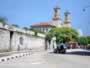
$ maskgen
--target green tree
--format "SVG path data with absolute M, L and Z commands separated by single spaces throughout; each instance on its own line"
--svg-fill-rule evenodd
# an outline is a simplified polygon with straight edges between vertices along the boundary
M 0 23 L 4 24 L 3 25 L 7 24 L 7 19 L 5 17 L 1 17 L 0 15 Z
M 64 41 L 68 42 L 71 41 L 78 41 L 78 37 L 79 35 L 77 31 L 77 30 L 67 27 L 61 27 L 59 28 L 52 28 L 47 35 L 50 35 L 51 37 L 56 36 L 56 42 L 58 43 Z M 49 37 L 48 36 L 48 38 L 49 38 Z
M 79 37 L 79 41 L 77 41 L 81 44 L 79 45 L 87 45 L 88 44 L 88 40 L 87 37 L 81 36 L 83 37 Z
M 90 36 L 87 36 L 88 44 L 90 44 Z
M 45 39 L 50 43 L 52 36 L 52 35 L 49 31 L 48 34 L 47 34 Z
M 12 24 L 12 26 L 17 27 L 18 27 L 20 26 L 16 24 Z

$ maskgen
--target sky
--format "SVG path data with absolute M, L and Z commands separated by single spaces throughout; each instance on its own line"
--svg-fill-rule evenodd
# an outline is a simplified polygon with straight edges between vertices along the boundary
M 54 14 L 52 13 L 54 13 L 53 9 L 57 3 L 58 5 L 61 9 L 60 10 L 60 15 L 63 21 L 64 19 L 64 13 L 65 11 L 69 11 L 71 14 L 71 23 L 73 28 L 80 29 L 83 31 L 84 35 L 90 35 L 90 26 L 89 28 L 90 24 L 90 9 L 89 7 L 85 9 L 87 10 L 83 11 L 83 7 L 84 8 L 90 5 L 90 0 L 0 0 L 0 16 L 4 17 L 8 19 L 8 23 L 11 24 L 16 24 L 20 26 L 21 27 L 30 27 L 30 25 L 37 23 L 44 22 L 48 22 L 52 21 L 52 18 Z

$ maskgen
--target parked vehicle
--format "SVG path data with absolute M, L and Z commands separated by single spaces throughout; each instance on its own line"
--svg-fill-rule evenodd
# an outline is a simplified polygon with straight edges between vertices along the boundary
M 66 48 L 68 48 L 64 45 L 66 44 L 60 44 L 60 46 L 59 44 L 55 50 L 54 48 L 54 53 L 60 53 L 65 54 L 66 52 Z

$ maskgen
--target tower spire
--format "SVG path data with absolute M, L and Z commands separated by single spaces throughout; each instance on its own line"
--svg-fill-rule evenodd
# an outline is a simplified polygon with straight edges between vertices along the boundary
M 55 0 L 56 2 L 55 1 L 56 4 L 54 8 L 54 15 L 52 21 L 53 19 L 53 25 L 57 27 L 60 27 L 61 25 L 61 20 L 60 13 L 60 9 L 57 3 L 57 0 Z
M 64 14 L 65 16 L 64 23 L 66 24 L 71 22 L 70 19 L 70 12 L 66 11 Z
M 69 26 L 67 27 L 71 27 L 71 23 L 70 16 L 70 12 L 66 11 L 64 14 L 65 16 L 64 21 L 64 25 Z
M 54 15 L 53 20 L 60 20 L 60 8 L 56 5 L 54 9 Z
M 55 0 L 55 4 L 54 11 L 54 15 L 53 20 L 60 20 L 60 9 L 58 5 L 58 0 Z

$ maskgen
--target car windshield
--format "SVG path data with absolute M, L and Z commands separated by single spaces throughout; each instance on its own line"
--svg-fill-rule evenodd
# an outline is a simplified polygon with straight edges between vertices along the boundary
M 61 47 L 62 45 L 65 49 L 66 48 L 68 47 L 64 44 L 62 43 L 58 45 L 57 46 L 57 47 Z

